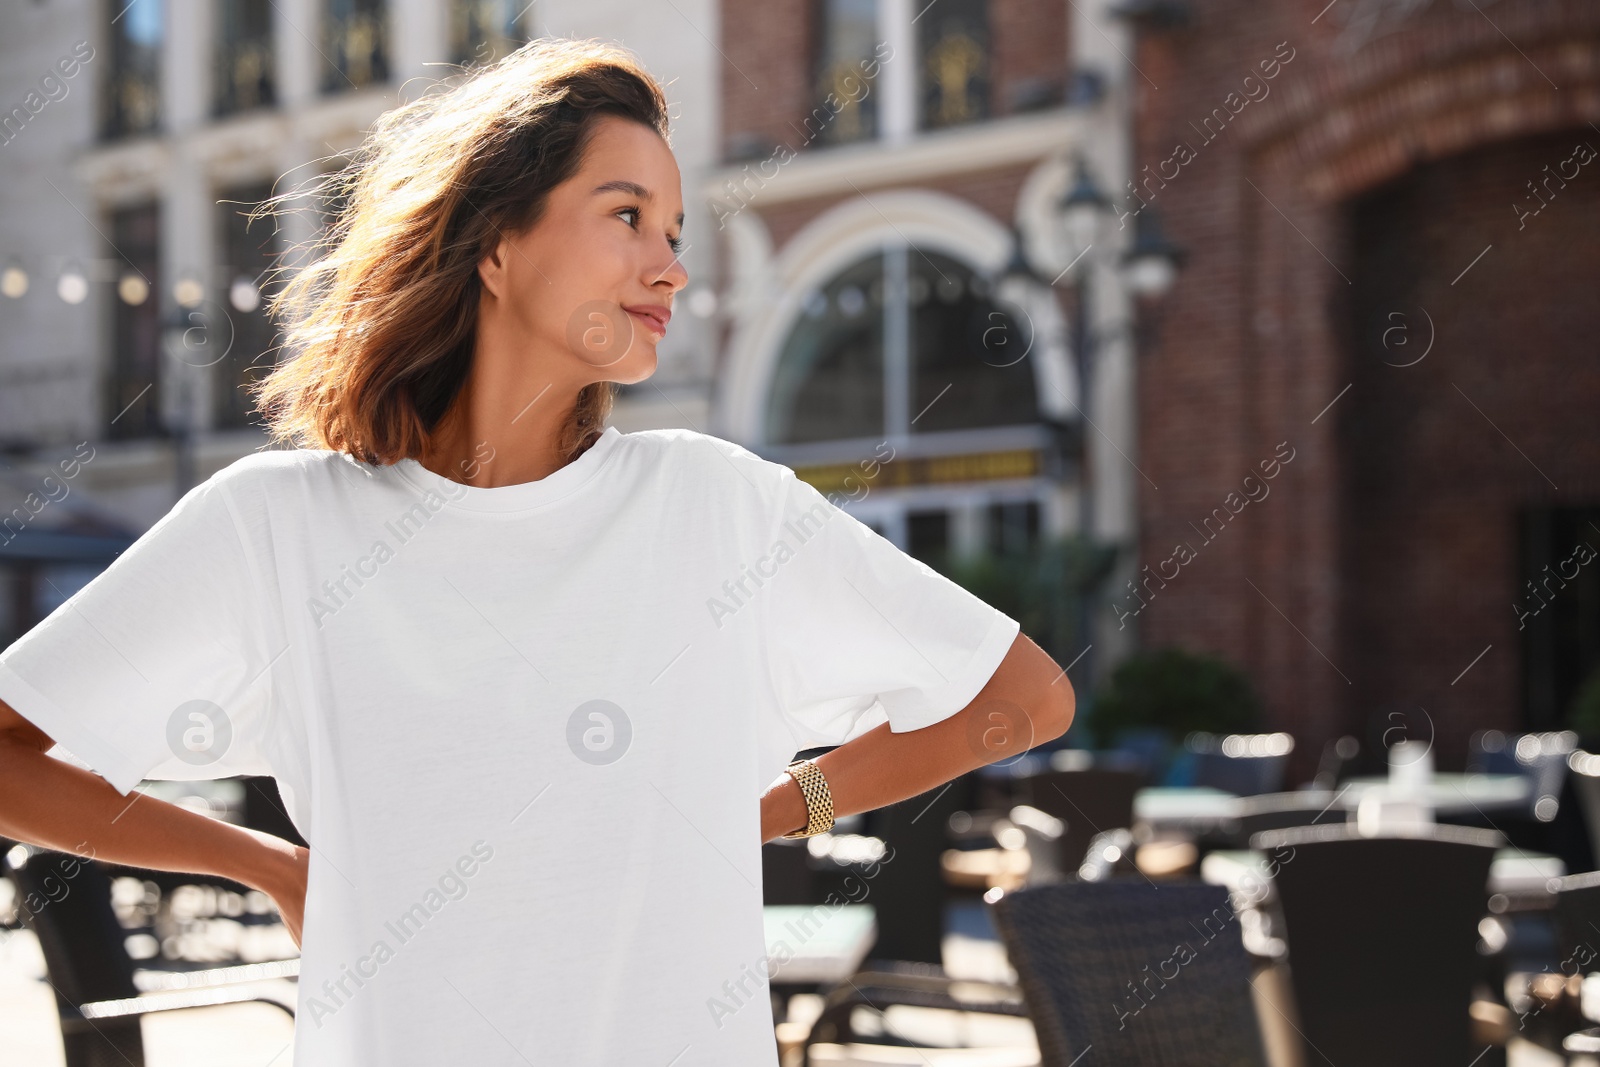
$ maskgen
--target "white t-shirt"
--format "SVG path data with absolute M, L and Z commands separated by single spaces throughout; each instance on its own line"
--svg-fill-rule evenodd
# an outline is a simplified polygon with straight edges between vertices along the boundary
M 0 656 L 0 697 L 125 793 L 142 780 L 276 775 L 293 822 L 312 845 L 294 1057 L 297 1067 L 462 1063 L 776 1065 L 762 923 L 759 797 L 798 750 L 841 743 L 886 721 L 898 732 L 924 727 L 965 708 L 994 673 L 1018 632 L 1018 623 L 901 551 L 783 467 L 717 437 L 676 429 L 622 434 L 610 427 L 577 459 L 540 480 L 495 488 L 466 487 L 409 460 L 376 468 L 329 450 L 263 451 L 239 460 L 195 488 L 107 569 Z

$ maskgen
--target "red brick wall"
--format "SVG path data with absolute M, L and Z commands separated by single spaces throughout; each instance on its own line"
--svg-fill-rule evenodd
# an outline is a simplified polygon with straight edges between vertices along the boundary
M 1349 206 L 1349 222 L 1355 237 L 1349 375 L 1354 384 L 1337 421 L 1341 449 L 1348 460 L 1341 502 L 1346 612 L 1343 644 L 1358 692 L 1373 701 L 1409 702 L 1429 708 L 1447 748 L 1460 749 L 1473 728 L 1517 726 L 1521 699 L 1520 638 L 1513 603 L 1525 600 L 1518 561 L 1517 514 L 1520 508 L 1600 501 L 1600 363 L 1595 360 L 1600 304 L 1593 296 L 1600 269 L 1600 155 L 1520 227 L 1510 205 L 1528 196 L 1525 182 L 1569 156 L 1576 142 L 1587 140 L 1600 153 L 1600 133 L 1586 128 L 1492 145 L 1457 159 L 1436 161 Z M 1393 324 L 1407 327 L 1417 344 L 1383 346 L 1383 332 Z M 1422 307 L 1434 324 L 1434 349 L 1412 367 L 1429 330 Z M 1451 681 L 1491 644 L 1488 653 L 1453 686 Z M 1450 283 L 1487 246 L 1488 251 L 1457 284 Z
M 798 148 L 805 141 L 804 120 L 819 102 L 812 99 L 811 68 L 818 3 L 805 0 L 725 0 L 721 7 L 721 61 L 722 138 L 724 146 L 732 134 L 755 134 L 771 145 L 785 143 Z M 1069 45 L 1065 5 L 1055 0 L 992 0 L 988 6 L 991 41 L 990 71 L 993 115 L 1009 113 L 1013 89 L 1026 80 L 1041 79 L 1065 86 Z M 889 62 L 910 61 L 911 57 L 895 56 Z
M 1160 488 L 1141 493 L 1142 561 L 1155 566 L 1213 507 L 1283 440 L 1297 451 L 1262 502 L 1248 504 L 1137 617 L 1144 645 L 1176 643 L 1217 652 L 1249 669 L 1267 700 L 1273 722 L 1298 736 L 1296 778 L 1309 774 L 1324 739 L 1354 731 L 1398 703 L 1425 706 L 1439 728 L 1439 762 L 1458 766 L 1472 728 L 1520 726 L 1510 525 L 1517 504 L 1547 498 L 1572 503 L 1596 500 L 1587 445 L 1599 395 L 1582 369 L 1596 335 L 1583 286 L 1595 277 L 1592 239 L 1600 165 L 1590 166 L 1521 234 L 1510 206 L 1544 164 L 1566 158 L 1581 132 L 1600 148 L 1600 37 L 1600 6 L 1553 0 L 1485 8 L 1514 46 L 1477 11 L 1439 2 L 1350 57 L 1334 51 L 1335 17 L 1312 21 L 1324 3 L 1199 4 L 1190 29 L 1141 37 L 1135 171 L 1168 158 L 1181 139 L 1196 153 L 1152 200 L 1190 260 L 1161 312 L 1161 335 L 1139 357 L 1140 465 Z M 1192 129 L 1283 42 L 1295 50 L 1260 101 L 1248 103 L 1209 144 Z M 1382 315 L 1402 310 L 1419 336 L 1422 306 L 1441 334 L 1428 360 L 1408 370 L 1382 365 Z M 1562 488 L 1554 491 L 1459 394 L 1458 385 Z M 1488 644 L 1495 646 L 1456 686 L 1449 683 Z M 1496 247 L 1455 285 L 1450 282 L 1491 242 Z M 1356 207 L 1353 198 L 1395 181 Z
M 724 151 L 732 134 L 756 134 L 772 146 L 782 143 L 798 145 L 803 139 L 790 124 L 800 124 L 813 105 L 811 94 L 812 13 L 817 5 L 806 2 L 771 2 L 767 0 L 724 0 L 720 18 L 722 62 L 720 68 L 721 129 Z
M 1067 21 L 1068 5 L 1050 0 L 996 0 L 988 5 L 991 42 L 992 114 L 1001 115 L 1010 112 L 1014 89 L 1025 81 L 1040 79 L 1065 88 L 1069 47 Z M 918 10 L 929 1 L 920 0 Z
M 911 188 L 942 193 L 968 202 L 991 215 L 1002 225 L 1009 225 L 1014 214 L 1016 197 L 1030 167 L 1026 165 L 1013 165 L 985 170 L 958 173 L 908 184 L 903 183 L 887 186 L 862 180 L 855 182 L 867 196 L 887 188 Z M 771 235 L 774 249 L 781 250 L 793 236 L 819 215 L 841 202 L 844 198 L 833 196 L 785 202 L 763 207 L 758 194 L 752 201 L 752 209 L 758 212 Z

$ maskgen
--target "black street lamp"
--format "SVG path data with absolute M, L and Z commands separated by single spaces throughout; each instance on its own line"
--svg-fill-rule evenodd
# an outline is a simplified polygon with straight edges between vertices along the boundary
M 1135 215 L 1134 241 L 1123 257 L 1123 272 L 1129 287 L 1136 295 L 1162 297 L 1169 291 L 1176 279 L 1177 272 L 1187 257 L 1186 251 L 1172 243 L 1167 237 L 1156 209 L 1147 205 Z
M 225 356 L 232 343 L 232 322 L 223 308 L 208 298 L 202 281 L 188 274 L 174 285 L 172 306 L 162 320 L 163 361 L 157 373 L 162 376 L 162 423 L 174 442 L 176 489 L 180 497 L 196 484 L 195 444 L 200 425 L 199 404 L 204 400 L 201 388 L 208 379 L 204 371 Z M 227 321 L 226 344 L 219 343 L 219 319 Z
M 174 445 L 176 494 L 181 498 L 195 483 L 194 443 L 195 433 L 191 376 L 184 361 L 179 354 L 184 350 L 186 335 L 191 328 L 189 320 L 190 309 L 176 305 L 166 316 L 162 325 L 164 357 L 158 373 L 174 377 L 166 392 L 162 422 Z
M 1111 202 L 1094 180 L 1083 157 L 1076 156 L 1073 183 L 1059 200 L 1056 221 L 1064 246 L 1072 255 L 1073 264 L 1089 251 L 1100 232 L 1102 220 L 1111 208 Z
M 1095 425 L 1092 417 L 1094 372 L 1101 343 L 1130 325 L 1124 322 L 1101 328 L 1091 326 L 1093 269 L 1109 260 L 1110 246 L 1095 250 L 1113 207 L 1080 154 L 1075 158 L 1072 182 L 1057 202 L 1051 226 L 1068 265 L 1053 278 L 1045 278 L 1028 261 L 1021 234 L 1015 230 L 1011 258 L 1002 272 L 1002 284 L 1021 285 L 1036 283 L 1052 287 L 1071 272 L 1075 311 L 1071 342 L 1079 386 L 1079 430 L 1074 436 L 1053 424 L 1060 446 L 1071 440 L 1079 457 L 1080 525 L 1086 544 L 1094 543 L 1094 511 L 1087 455 L 1087 439 Z M 1186 253 L 1168 240 L 1153 208 L 1146 206 L 1136 215 L 1134 239 L 1119 259 L 1123 282 L 1136 296 L 1160 298 L 1170 291 Z M 1081 656 L 1086 686 L 1092 690 L 1094 676 L 1089 633 L 1089 596 L 1080 596 L 1080 632 L 1087 644 Z

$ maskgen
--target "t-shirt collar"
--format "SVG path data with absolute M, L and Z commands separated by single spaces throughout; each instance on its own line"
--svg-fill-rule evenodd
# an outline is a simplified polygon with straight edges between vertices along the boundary
M 606 464 L 622 434 L 614 426 L 607 426 L 596 441 L 573 461 L 540 479 L 498 487 L 476 487 L 454 481 L 429 469 L 410 456 L 392 465 L 399 476 L 419 490 L 436 492 L 452 506 L 474 511 L 518 511 L 545 505 L 566 496 L 588 481 Z

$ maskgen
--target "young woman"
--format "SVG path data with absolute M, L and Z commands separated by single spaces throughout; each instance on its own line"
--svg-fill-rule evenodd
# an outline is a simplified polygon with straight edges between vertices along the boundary
M 348 201 L 315 260 L 274 301 L 294 354 L 263 381 L 257 397 L 282 448 L 253 453 L 202 482 L 103 573 L 0 656 L 0 834 L 109 861 L 233 878 L 272 896 L 302 952 L 295 1060 L 298 1067 L 459 1063 L 776 1064 L 766 979 L 817 927 L 774 947 L 763 943 L 760 844 L 825 830 L 835 817 L 899 802 L 1065 731 L 1075 704 L 1061 669 L 1006 616 L 904 554 L 784 468 L 724 440 L 683 429 L 622 434 L 606 424 L 615 385 L 648 379 L 685 273 L 679 261 L 683 203 L 662 90 L 628 52 L 591 41 L 538 40 L 453 88 L 388 113 L 348 171 Z M 310 850 L 132 792 L 140 780 L 211 778 L 272 773 Z M 57 741 L 96 773 L 45 755 Z M 792 767 L 799 750 L 840 746 Z

